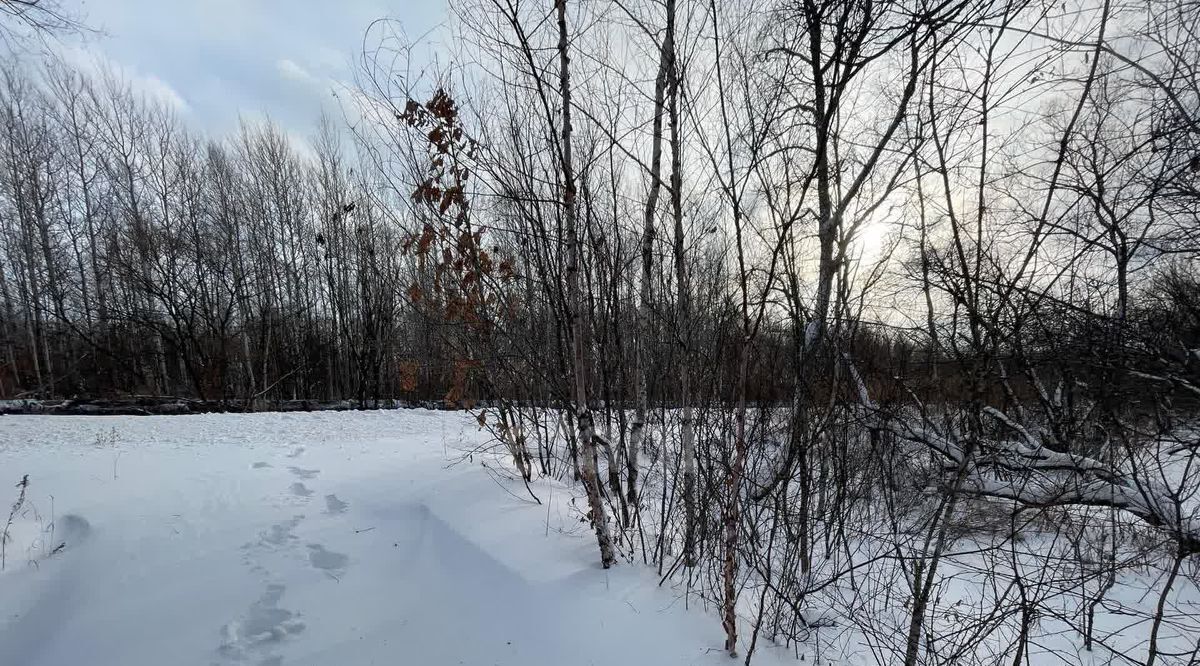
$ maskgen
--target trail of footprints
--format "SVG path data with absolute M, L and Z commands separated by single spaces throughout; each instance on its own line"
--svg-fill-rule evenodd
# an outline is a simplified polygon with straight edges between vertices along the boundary
M 294 532 L 305 518 L 304 513 L 298 513 L 260 532 L 257 539 L 242 546 L 243 562 L 266 582 L 266 589 L 240 617 L 221 628 L 221 643 L 217 652 L 228 661 L 243 663 L 255 663 L 259 666 L 281 666 L 284 660 L 274 652 L 280 643 L 304 631 L 306 625 L 300 614 L 280 606 L 286 591 L 286 585 L 270 581 L 274 574 L 263 564 L 274 554 L 307 559 L 309 565 L 335 580 L 340 580 L 350 563 L 347 555 L 329 549 L 319 543 L 304 543 L 304 550 L 299 550 L 300 539 Z M 306 505 L 315 493 L 303 482 L 314 480 L 321 471 L 292 465 L 286 468 L 296 479 L 287 490 L 299 505 Z M 324 495 L 325 515 L 337 515 L 345 512 L 349 505 L 334 494 Z M 296 447 L 286 457 L 294 459 L 304 454 L 304 447 Z M 266 462 L 254 462 L 252 469 L 265 469 L 273 466 Z

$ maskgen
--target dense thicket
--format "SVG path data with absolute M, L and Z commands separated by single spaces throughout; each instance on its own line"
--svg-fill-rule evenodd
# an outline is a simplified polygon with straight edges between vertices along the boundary
M 477 416 L 526 482 L 543 475 L 581 481 L 603 566 L 640 559 L 720 610 L 727 652 L 754 651 L 758 638 L 880 663 L 1040 663 L 1061 635 L 1108 658 L 1144 663 L 1196 660 L 1194 616 L 1174 593 L 1200 551 L 1200 451 L 1194 427 L 1200 396 L 1200 13 L 1193 0 L 887 2 L 827 0 L 534 3 L 464 0 L 450 34 L 451 67 L 438 68 L 386 20 L 372 26 L 357 86 L 343 91 L 345 122 L 325 123 L 304 152 L 270 126 L 246 125 L 236 137 L 198 138 L 168 109 L 140 99 L 117 81 L 88 79 L 66 69 L 8 67 L 4 80 L 0 248 L 4 355 L 0 392 L 9 396 L 176 394 L 251 405 L 280 398 L 437 398 L 457 405 L 487 399 Z M 1110 615 L 1138 617 L 1136 630 L 1097 629 L 1118 580 L 1149 578 L 1143 605 L 1120 605 Z

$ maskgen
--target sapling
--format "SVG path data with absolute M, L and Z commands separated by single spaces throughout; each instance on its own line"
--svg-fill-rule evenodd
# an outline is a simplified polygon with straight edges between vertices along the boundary
M 117 464 L 121 453 L 117 449 L 118 435 L 116 429 L 112 428 L 106 433 L 97 433 L 94 445 L 99 448 L 108 448 L 114 450 L 113 467 L 113 478 L 115 481 L 118 477 L 117 470 Z
M 16 486 L 19 490 L 18 498 L 13 504 L 3 532 L 0 536 L 0 571 L 4 570 L 6 563 L 6 547 L 9 540 L 9 532 L 15 517 L 22 509 L 26 500 L 26 492 L 29 482 L 29 478 L 27 473 Z

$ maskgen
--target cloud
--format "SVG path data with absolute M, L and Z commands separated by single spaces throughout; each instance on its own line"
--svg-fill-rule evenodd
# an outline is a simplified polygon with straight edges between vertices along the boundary
M 175 88 L 155 74 L 141 72 L 134 66 L 120 62 L 99 51 L 87 51 L 76 46 L 64 45 L 58 49 L 58 55 L 67 63 L 87 75 L 97 78 L 113 76 L 118 80 L 129 84 L 133 91 L 182 113 L 190 111 L 190 106 L 183 96 Z
M 278 70 L 285 78 L 306 83 L 314 81 L 315 77 L 304 68 L 291 59 L 284 58 L 277 61 L 276 66 Z
M 257 132 L 270 131 L 283 136 L 292 150 L 302 159 L 314 162 L 318 159 L 318 154 L 312 142 L 305 133 L 283 126 L 267 113 L 259 110 L 249 110 L 242 112 L 239 116 L 239 123 L 241 127 L 250 130 L 251 134 Z
M 351 61 L 350 53 L 344 51 L 340 51 L 324 45 L 313 50 L 312 56 L 317 63 L 323 68 L 330 71 L 343 71 L 348 68 Z
M 135 90 L 139 90 L 148 96 L 166 104 L 181 112 L 186 112 L 191 108 L 184 98 L 170 85 L 153 74 L 133 74 L 127 76 Z
M 340 117 L 341 90 L 352 85 L 365 29 L 381 16 L 395 16 L 420 32 L 442 21 L 446 16 L 445 0 L 358 0 L 352 3 L 331 3 L 326 0 L 121 0 L 117 2 L 88 2 L 86 22 L 104 32 L 93 39 L 66 40 L 75 44 L 69 61 L 90 74 L 111 69 L 141 93 L 186 113 L 188 125 L 216 138 L 236 132 L 240 119 L 255 112 L 265 113 L 293 136 L 311 135 L 322 112 Z

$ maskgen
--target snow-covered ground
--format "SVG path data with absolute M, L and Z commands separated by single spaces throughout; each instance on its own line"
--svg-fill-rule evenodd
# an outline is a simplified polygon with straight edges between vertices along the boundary
M 248 664 L 413 665 L 727 664 L 718 620 L 663 587 L 649 569 L 627 563 L 603 572 L 573 491 L 542 481 L 534 488 L 545 504 L 532 503 L 521 484 L 495 473 L 495 461 L 479 458 L 449 464 L 485 437 L 465 414 L 416 411 L 131 417 L 0 416 L 0 521 L 4 521 L 22 475 L 29 474 L 27 502 L 13 524 L 0 579 L 0 664 L 7 666 Z M 792 663 L 789 657 L 759 644 L 755 664 Z

